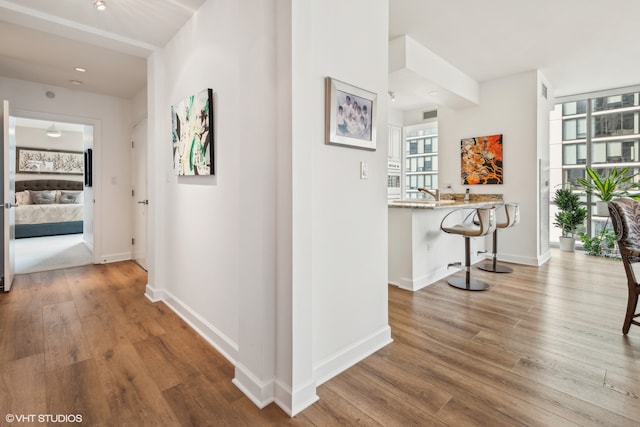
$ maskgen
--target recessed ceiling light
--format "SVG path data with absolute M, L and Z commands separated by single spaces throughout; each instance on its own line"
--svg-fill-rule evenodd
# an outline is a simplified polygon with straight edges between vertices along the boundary
M 75 67 L 74 69 L 75 71 L 82 72 L 83 73 L 87 71 L 85 68 L 81 67 Z
M 104 0 L 94 0 L 94 4 L 93 2 L 95 8 L 100 11 L 104 11 L 106 8 L 106 1 Z
M 82 85 L 82 81 L 76 80 L 70 80 L 69 82 L 73 85 Z

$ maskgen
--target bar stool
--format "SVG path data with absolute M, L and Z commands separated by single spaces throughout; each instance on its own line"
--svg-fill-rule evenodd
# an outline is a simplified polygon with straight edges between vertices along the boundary
M 486 290 L 489 286 L 484 282 L 475 279 L 471 279 L 470 274 L 471 269 L 470 252 L 470 238 L 485 236 L 494 231 L 496 227 L 495 214 L 495 206 L 484 208 L 478 208 L 470 212 L 461 223 L 451 226 L 446 226 L 445 222 L 449 216 L 457 212 L 468 210 L 470 208 L 462 208 L 456 209 L 447 214 L 443 219 L 440 226 L 441 230 L 450 234 L 457 234 L 463 236 L 465 240 L 465 278 L 453 277 L 448 279 L 448 284 L 454 287 L 465 290 Z M 448 264 L 448 268 L 452 266 L 461 266 L 460 262 Z
M 514 270 L 507 266 L 497 264 L 497 255 L 498 249 L 497 240 L 498 230 L 513 227 L 519 222 L 519 204 L 515 203 L 504 204 L 505 214 L 505 221 L 501 222 L 496 222 L 496 228 L 493 233 L 493 255 L 491 260 L 478 265 L 478 268 L 485 271 L 499 273 L 510 273 Z

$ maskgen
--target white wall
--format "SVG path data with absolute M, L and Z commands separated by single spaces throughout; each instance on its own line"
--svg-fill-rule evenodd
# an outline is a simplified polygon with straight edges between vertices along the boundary
M 275 10 L 271 2 L 255 1 L 241 3 L 227 0 L 206 2 L 168 44 L 164 49 L 150 58 L 149 120 L 150 194 L 153 250 L 148 293 L 150 297 L 163 299 L 195 327 L 253 382 L 273 384 L 274 376 L 274 332 L 275 264 L 275 69 Z M 170 119 L 170 106 L 208 87 L 214 91 L 215 176 L 177 177 L 173 173 Z M 257 398 L 259 405 L 269 403 Z
M 13 79 L 0 77 L 0 98 L 9 100 L 13 115 L 23 117 L 93 125 L 96 133 L 94 156 L 94 189 L 96 194 L 95 219 L 97 228 L 94 253 L 99 260 L 105 262 L 130 259 L 131 255 L 130 195 L 129 191 L 130 161 L 129 131 L 131 124 L 131 104 L 129 100 Z M 50 90 L 56 93 L 55 99 L 46 98 L 45 93 Z
M 64 131 L 59 138 L 51 138 L 47 136 L 44 129 L 20 126 L 16 126 L 16 143 L 17 147 L 33 148 L 52 150 L 74 151 L 83 152 L 83 135 L 81 131 Z M 82 174 L 78 175 L 65 175 L 40 173 L 36 174 L 20 173 L 16 172 L 16 180 L 53 179 L 60 179 L 84 182 L 84 177 Z
M 351 1 L 329 0 L 321 2 L 310 2 L 311 25 L 309 33 L 309 49 L 312 54 L 308 80 L 308 98 L 293 98 L 300 111 L 305 105 L 310 116 L 310 125 L 295 143 L 312 144 L 312 234 L 313 356 L 315 373 L 319 382 L 325 381 L 390 341 L 387 311 L 387 209 L 388 87 L 388 3 L 384 1 L 357 0 Z M 372 152 L 324 144 L 324 79 L 326 75 L 377 94 L 377 150 Z M 364 180 L 359 177 L 360 161 L 368 164 L 369 178 Z M 353 16 L 366 16 L 366 26 L 354 23 Z
M 324 381 L 391 340 L 387 321 L 387 210 L 386 205 L 387 1 L 319 2 L 310 1 L 208 0 L 165 47 L 149 59 L 149 107 L 151 176 L 153 253 L 147 295 L 152 299 L 163 299 L 236 365 L 235 382 L 260 408 L 274 400 L 286 411 L 293 415 L 314 401 L 316 380 Z M 205 88 L 214 89 L 216 176 L 206 177 L 174 177 L 172 170 L 169 106 Z M 380 94 L 377 113 L 379 150 L 372 152 L 324 145 L 324 77 L 329 75 Z M 367 23 L 348 40 L 326 28 L 349 27 L 362 10 L 367 10 Z M 369 180 L 359 180 L 359 161 L 369 163 Z
M 562 186 L 562 158 L 563 154 L 562 139 L 562 104 L 558 104 L 550 115 L 550 186 L 551 201 L 555 196 L 555 191 Z M 558 244 L 561 231 L 559 227 L 553 225 L 557 209 L 555 205 L 550 205 L 550 211 L 549 220 L 551 224 L 550 237 L 550 241 Z
M 538 242 L 538 253 L 539 263 L 545 262 L 551 257 L 549 244 L 550 236 L 550 208 L 549 204 L 551 187 L 550 188 L 551 176 L 550 161 L 551 121 L 552 113 L 555 107 L 554 89 L 544 75 L 538 70 L 537 75 L 536 97 L 537 101 L 537 158 L 539 163 L 538 182 L 539 207 L 537 224 L 539 237 Z M 546 98 L 543 93 L 543 87 L 546 88 Z
M 439 177 L 441 188 L 451 183 L 455 192 L 464 192 L 466 186 L 461 185 L 460 170 L 460 140 L 464 138 L 503 133 L 504 184 L 468 186 L 472 193 L 502 193 L 506 202 L 518 202 L 520 206 L 520 224 L 513 228 L 499 232 L 499 252 L 504 260 L 531 265 L 538 265 L 546 260 L 545 255 L 539 255 L 539 208 L 538 159 L 542 156 L 548 160 L 548 123 L 546 132 L 539 127 L 539 79 L 538 72 L 534 70 L 483 83 L 480 89 L 480 102 L 479 106 L 458 110 L 453 110 L 443 107 L 438 109 L 439 139 L 439 165 L 456 165 L 448 169 L 440 168 Z M 543 140 L 546 140 L 546 154 L 538 152 L 544 149 Z
M 132 126 L 134 126 L 141 121 L 147 118 L 147 106 L 148 94 L 148 90 L 146 87 L 135 95 L 131 102 L 132 106 L 131 110 L 132 112 Z
M 264 66 L 257 61 L 243 66 L 240 56 L 256 37 L 252 31 L 251 13 L 243 17 L 240 5 L 229 1 L 209 2 L 204 5 L 155 58 L 152 72 L 157 75 L 154 109 L 150 108 L 150 127 L 155 127 L 155 137 L 149 140 L 150 157 L 155 158 L 151 172 L 156 177 L 150 202 L 158 216 L 154 226 L 157 275 L 150 286 L 157 296 L 169 301 L 174 309 L 193 321 L 217 348 L 235 363 L 238 356 L 239 329 L 240 269 L 259 272 L 259 261 L 251 251 L 260 244 L 258 234 L 254 246 L 241 241 L 242 227 L 253 228 L 262 206 L 261 200 L 266 197 L 261 179 L 250 180 L 257 165 L 252 163 L 253 150 L 274 137 L 252 123 L 262 115 L 274 110 L 265 98 L 245 92 L 244 85 L 256 77 L 266 87 L 265 77 L 250 75 Z M 215 176 L 178 177 L 173 174 L 170 110 L 172 105 L 208 87 L 214 91 Z

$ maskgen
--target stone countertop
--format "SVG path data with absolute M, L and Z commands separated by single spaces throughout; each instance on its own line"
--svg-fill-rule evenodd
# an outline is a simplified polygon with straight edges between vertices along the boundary
M 431 209 L 457 208 L 461 207 L 476 208 L 484 207 L 494 204 L 503 204 L 503 199 L 502 194 L 470 194 L 469 202 L 464 201 L 465 193 L 457 193 L 455 194 L 443 194 L 440 201 L 436 201 L 432 199 L 418 199 L 396 200 L 389 201 L 388 207 L 393 208 Z

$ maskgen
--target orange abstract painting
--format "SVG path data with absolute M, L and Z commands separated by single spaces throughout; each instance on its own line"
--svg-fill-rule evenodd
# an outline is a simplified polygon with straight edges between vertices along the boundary
M 503 178 L 502 134 L 461 139 L 461 176 L 463 185 L 492 184 L 503 184 Z

